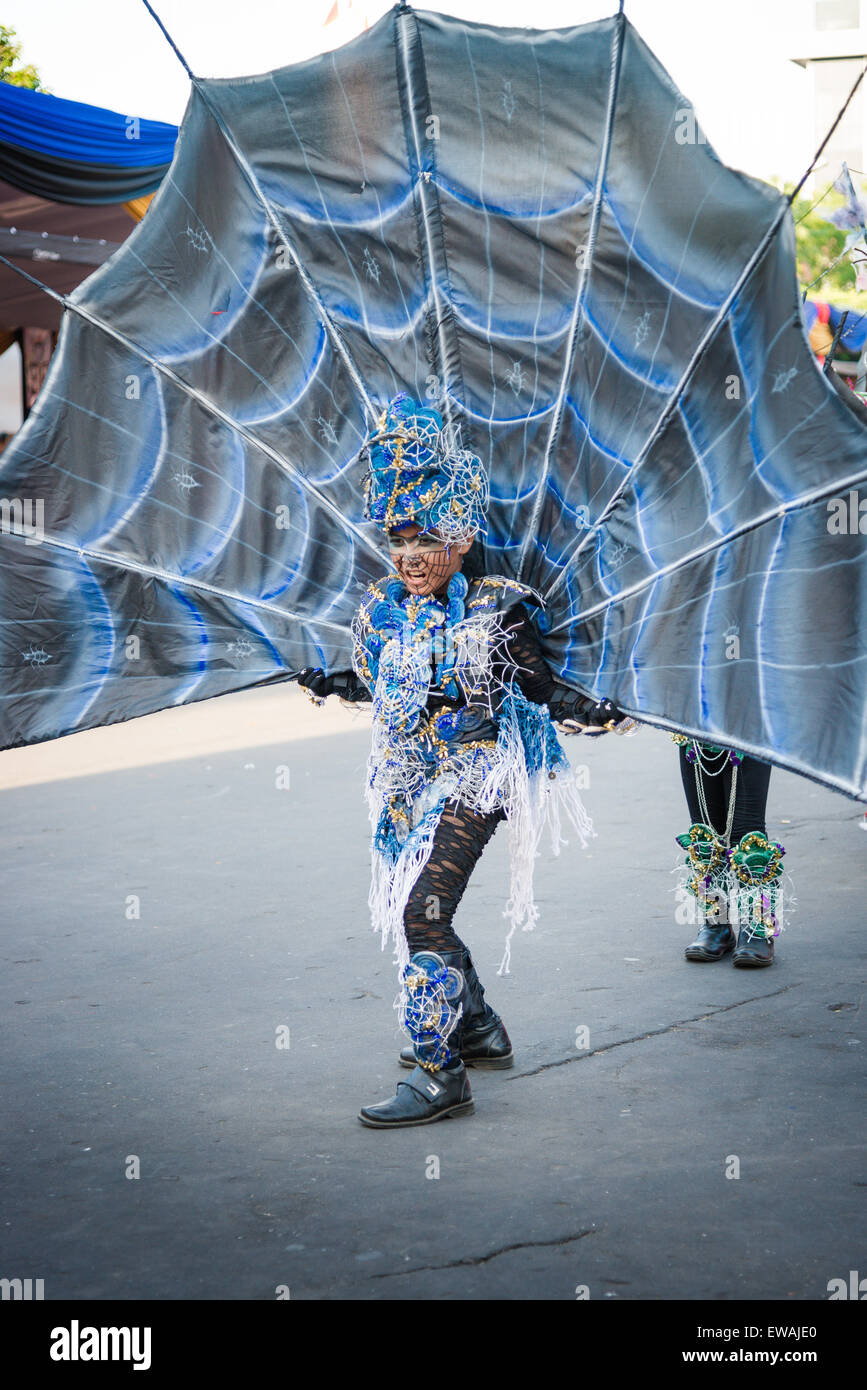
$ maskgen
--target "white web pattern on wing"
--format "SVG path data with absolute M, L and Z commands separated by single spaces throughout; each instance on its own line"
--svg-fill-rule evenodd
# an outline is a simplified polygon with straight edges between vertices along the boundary
M 819 399 L 814 411 L 799 409 L 798 393 L 779 384 L 801 369 L 789 357 L 785 342 L 762 342 L 751 384 L 728 422 L 711 440 L 692 433 L 681 401 L 707 343 L 725 328 L 740 352 L 734 301 L 759 263 L 758 251 L 782 226 L 771 203 L 766 221 L 766 235 L 741 264 L 729 267 L 729 291 L 721 295 L 687 281 L 695 258 L 690 255 L 705 201 L 715 196 L 713 178 L 693 207 L 669 266 L 664 247 L 654 240 L 650 218 L 665 193 L 658 178 L 673 122 L 682 99 L 674 92 L 668 128 L 659 123 L 655 152 L 645 131 L 644 186 L 629 219 L 606 186 L 604 145 L 619 114 L 617 84 L 610 80 L 604 130 L 597 133 L 600 153 L 593 186 L 576 174 L 576 196 L 555 211 L 571 210 L 582 233 L 581 214 L 589 212 L 591 231 L 576 262 L 575 307 L 570 324 L 540 329 L 547 289 L 540 260 L 534 317 L 530 294 L 515 307 L 509 322 L 497 322 L 496 275 L 503 269 L 492 246 L 513 215 L 521 238 L 532 226 L 525 208 L 497 207 L 491 197 L 491 143 L 495 125 L 519 106 L 524 121 L 531 109 L 538 112 L 538 154 L 528 162 L 524 204 L 536 199 L 535 228 L 544 251 L 544 219 L 555 214 L 546 192 L 549 151 L 546 145 L 547 69 L 533 43 L 527 43 L 538 83 L 537 101 L 527 101 L 533 86 L 496 73 L 492 90 L 484 70 L 476 70 L 474 30 L 459 31 L 454 53 L 464 49 L 479 122 L 472 135 L 480 153 L 466 189 L 449 186 L 433 163 L 434 153 L 415 124 L 418 92 L 411 92 L 407 170 L 415 153 L 416 183 L 399 189 L 399 196 L 384 202 L 369 166 L 367 131 L 357 129 L 352 83 L 343 83 L 344 68 L 338 54 L 323 60 L 338 83 L 352 132 L 346 168 L 354 175 L 348 184 L 372 192 L 371 210 L 366 220 L 346 211 L 344 216 L 331 193 L 334 184 L 320 177 L 321 166 L 311 159 L 299 121 L 282 95 L 274 73 L 268 79 L 284 114 L 288 142 L 298 151 L 313 197 L 296 197 L 288 179 L 285 199 L 277 203 L 243 147 L 255 134 L 252 126 L 234 132 L 220 112 L 219 128 L 266 219 L 266 226 L 292 257 L 294 278 L 301 280 L 309 311 L 322 316 L 330 351 L 323 347 L 296 391 L 267 392 L 269 358 L 257 355 L 256 342 L 275 342 L 302 357 L 301 338 L 268 307 L 259 285 L 268 270 L 266 254 L 253 275 L 239 275 L 201 208 L 192 206 L 173 170 L 149 213 L 149 227 L 162 218 L 167 243 L 190 227 L 202 226 L 211 254 L 207 258 L 216 277 L 214 300 L 223 306 L 228 287 L 242 307 L 231 316 L 199 320 L 173 287 L 178 282 L 170 272 L 161 274 L 137 255 L 138 228 L 111 264 L 91 276 L 91 284 L 108 284 L 127 258 L 136 258 L 145 288 L 158 284 L 180 312 L 199 324 L 196 352 L 167 353 L 152 369 L 186 396 L 184 408 L 195 404 L 263 454 L 255 460 L 267 470 L 275 467 L 303 496 L 305 533 L 299 566 L 304 565 L 308 595 L 304 614 L 257 590 L 252 581 L 250 601 L 266 619 L 292 617 L 301 646 L 331 613 L 342 627 L 353 603 L 360 560 L 353 547 L 377 554 L 377 546 L 339 510 L 348 511 L 341 483 L 363 431 L 334 391 L 337 359 L 365 409 L 374 392 L 378 398 L 401 389 L 420 390 L 431 367 L 422 326 L 434 325 L 441 363 L 462 362 L 456 335 L 459 325 L 474 339 L 476 375 L 465 394 L 473 403 L 459 399 L 456 379 L 435 382 L 447 412 L 462 414 L 469 425 L 486 427 L 497 503 L 504 512 L 511 508 L 511 541 L 538 548 L 548 568 L 544 586 L 563 614 L 552 634 L 576 627 L 587 618 L 603 618 L 598 646 L 599 673 L 605 660 L 610 615 L 622 612 L 625 597 L 642 597 L 641 616 L 619 631 L 641 633 L 659 584 L 679 568 L 692 565 L 715 550 L 725 554 L 741 532 L 714 511 L 709 497 L 707 515 L 717 530 L 716 538 L 681 535 L 680 552 L 663 565 L 651 560 L 653 539 L 643 534 L 640 503 L 633 536 L 650 572 L 636 582 L 614 578 L 609 588 L 597 574 L 600 538 L 620 498 L 631 487 L 671 415 L 678 414 L 691 445 L 686 465 L 671 484 L 673 506 L 674 490 L 696 480 L 704 487 L 708 457 L 740 420 L 750 420 L 760 382 L 778 398 L 785 397 L 793 413 L 790 432 L 757 460 L 752 476 L 772 499 L 763 513 L 753 514 L 741 529 L 767 527 L 772 546 L 767 568 L 744 574 L 743 581 L 763 580 L 757 629 L 758 677 L 765 720 L 764 673 L 781 665 L 778 653 L 762 645 L 764 612 L 772 612 L 778 551 L 781 568 L 790 559 L 785 552 L 785 516 L 811 505 L 820 510 L 828 491 L 817 490 L 776 497 L 773 468 L 767 465 L 798 433 L 819 428 L 815 417 L 828 403 Z M 526 444 L 530 418 L 549 420 L 553 440 L 565 408 L 572 410 L 580 433 L 571 474 L 557 477 L 557 505 L 562 515 L 574 511 L 573 488 L 593 454 L 606 460 L 582 505 L 588 510 L 587 523 L 563 552 L 547 554 L 548 535 L 516 535 L 524 504 L 533 495 L 541 507 L 546 478 L 533 475 L 534 460 L 519 448 Z M 158 583 L 183 585 L 204 606 L 221 595 L 233 605 L 244 601 L 220 569 L 213 584 L 198 582 L 192 573 L 199 561 L 176 575 L 147 560 L 129 562 L 125 553 L 114 560 L 105 541 L 127 524 L 135 525 L 148 541 L 168 517 L 164 497 L 154 495 L 160 469 L 141 470 L 139 497 L 124 498 L 125 507 L 105 526 L 102 547 L 92 532 L 89 544 L 78 547 L 79 558 L 150 574 Z M 63 386 L 76 369 L 66 334 L 62 337 L 47 386 L 32 418 L 8 448 L 3 463 L 11 469 L 28 460 L 28 447 L 48 401 L 67 412 L 74 432 L 79 414 L 100 421 L 142 459 L 154 457 L 152 443 L 137 425 L 121 434 L 117 423 L 101 411 L 97 387 L 86 406 L 63 395 Z M 243 559 L 264 568 L 270 559 L 261 528 L 243 528 L 258 499 L 236 487 L 235 506 L 213 521 L 213 556 L 243 547 Z M 460 209 L 478 209 L 480 227 L 473 252 L 480 273 L 456 292 L 442 248 L 446 241 L 441 200 L 453 200 L 446 215 L 456 218 Z M 184 525 L 209 518 L 203 495 L 219 478 L 219 467 L 195 457 L 196 474 L 188 472 L 191 460 L 170 447 L 167 424 L 159 454 L 175 472 L 189 510 L 175 512 Z M 586 293 L 597 272 L 597 239 L 592 233 L 604 215 L 609 254 L 619 258 L 619 291 L 611 295 L 607 322 L 596 323 Z M 325 444 L 339 456 L 337 470 L 324 482 L 313 482 L 306 457 L 289 457 L 266 428 L 284 417 L 310 445 L 317 458 Z M 426 293 L 414 296 L 401 272 L 404 211 L 417 204 L 421 214 L 421 230 L 415 249 L 425 266 Z M 343 294 L 327 297 L 317 281 L 318 267 L 305 248 L 316 242 L 301 235 L 302 226 L 322 228 L 335 263 L 350 283 Z M 661 369 L 675 311 L 686 306 L 707 310 L 706 332 L 682 343 L 674 376 Z M 256 421 L 268 437 L 267 445 L 228 400 L 247 372 L 268 397 L 268 411 Z M 211 399 L 182 379 L 194 358 L 218 353 L 220 379 L 227 382 L 226 399 Z M 638 383 L 617 425 L 617 439 L 606 439 L 599 412 L 603 383 Z M 576 386 L 566 369 L 577 331 L 596 347 L 598 365 Z M 348 557 L 339 586 L 322 584 L 310 538 Z M 508 408 L 522 412 L 510 442 L 514 495 L 505 496 L 512 482 L 496 469 L 500 427 L 508 422 Z M 109 496 L 119 496 L 110 474 L 95 478 L 64 454 L 63 476 Z M 412 26 L 419 24 L 410 11 L 395 17 L 407 77 L 419 71 L 409 49 Z M 652 315 L 632 297 L 639 272 L 646 272 L 659 291 Z M 712 609 L 726 582 L 723 565 L 716 564 L 704 608 L 705 631 L 712 625 Z M 505 404 L 499 404 L 495 351 L 528 366 L 506 374 Z M 540 369 L 552 364 L 561 370 L 554 400 L 539 400 Z M 136 347 L 99 318 L 77 309 L 92 327 L 135 350 Z M 356 361 L 353 333 L 361 332 L 372 349 L 363 374 Z M 629 557 L 618 541 L 607 552 L 609 574 Z M 867 477 L 867 468 L 835 483 L 835 488 L 856 487 Z M 72 553 L 75 548 L 62 538 L 48 536 L 47 546 Z M 625 31 L 616 20 L 609 31 L 612 53 Z M 704 683 L 708 658 L 702 645 L 697 683 Z M 201 95 L 218 104 L 219 88 L 201 85 Z M 642 435 L 636 434 L 627 454 L 626 441 L 640 418 Z M 644 406 L 651 400 L 654 420 L 648 429 Z M 187 260 L 204 261 L 184 241 Z M 491 367 L 489 381 L 481 367 L 486 351 Z M 110 677 L 102 666 L 93 681 L 100 684 Z M 449 538 L 457 539 L 462 533 L 455 521 Z M 584 602 L 587 587 L 595 588 L 592 602 Z M 852 558 L 828 562 L 832 570 Z M 655 504 L 661 508 L 669 500 L 664 493 Z M 315 408 L 307 412 L 315 385 Z M 230 334 L 243 318 L 243 331 Z M 248 583 L 249 571 L 243 570 L 242 583 Z

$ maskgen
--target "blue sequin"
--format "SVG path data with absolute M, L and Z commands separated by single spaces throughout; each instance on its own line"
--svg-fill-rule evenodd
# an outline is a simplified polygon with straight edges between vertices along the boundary
M 392 577 L 387 580 L 385 584 L 385 594 L 390 603 L 399 605 L 405 597 L 407 592 L 402 582 L 399 578 Z

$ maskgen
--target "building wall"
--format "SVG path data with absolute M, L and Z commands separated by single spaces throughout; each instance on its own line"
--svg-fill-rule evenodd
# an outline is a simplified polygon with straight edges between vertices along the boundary
M 867 0 L 808 0 L 798 6 L 798 20 L 803 26 L 788 37 L 792 59 L 808 70 L 813 113 L 815 148 L 819 147 L 836 118 L 863 67 L 867 53 Z M 822 161 L 807 186 L 809 192 L 823 186 L 845 160 L 853 173 L 867 178 L 867 85 L 866 78 L 861 83 L 839 125 L 831 136 L 823 152 Z

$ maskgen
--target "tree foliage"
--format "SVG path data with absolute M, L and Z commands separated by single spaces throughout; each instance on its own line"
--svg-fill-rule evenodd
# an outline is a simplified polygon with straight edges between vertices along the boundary
M 48 90 L 43 85 L 35 65 L 31 64 L 19 66 L 21 55 L 21 44 L 14 29 L 0 24 L 0 80 L 16 86 L 44 92 Z
M 813 197 L 799 196 L 792 204 L 792 213 L 795 223 L 798 278 L 802 291 L 806 290 L 809 298 L 833 301 L 837 305 L 865 310 L 867 294 L 855 291 L 855 271 L 849 254 L 842 254 L 848 233 L 827 220 L 828 214 L 844 204 L 844 198 L 830 185 L 819 187 Z M 853 179 L 858 196 L 864 196 L 863 182 Z M 790 194 L 793 184 L 782 185 L 782 191 Z

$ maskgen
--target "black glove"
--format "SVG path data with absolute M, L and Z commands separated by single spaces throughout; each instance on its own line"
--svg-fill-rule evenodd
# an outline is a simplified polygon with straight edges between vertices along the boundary
M 599 732 L 604 732 L 611 721 L 618 723 L 627 717 L 610 699 L 596 702 L 581 693 L 560 686 L 557 696 L 550 701 L 549 708 L 552 719 L 558 722 L 572 721 L 595 729 Z
M 591 704 L 584 722 L 593 725 L 605 726 L 612 721 L 617 724 L 627 717 L 612 701 L 606 699 L 599 702 Z
M 335 694 L 342 699 L 352 702 L 364 701 L 371 698 L 366 686 L 360 680 L 352 669 L 327 675 L 321 668 L 305 668 L 293 678 L 318 699 L 325 699 L 328 695 Z

